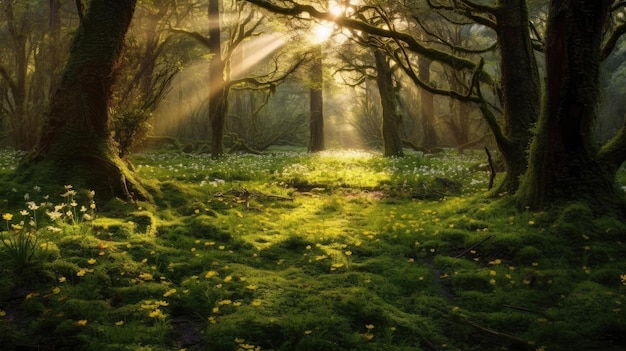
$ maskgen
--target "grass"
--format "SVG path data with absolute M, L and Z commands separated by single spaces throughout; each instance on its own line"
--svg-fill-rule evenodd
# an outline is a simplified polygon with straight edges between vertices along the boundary
M 596 217 L 592 209 L 577 203 L 547 212 L 517 211 L 504 199 L 490 199 L 485 188 L 488 180 L 482 153 L 445 153 L 435 156 L 413 154 L 401 159 L 387 159 L 367 152 L 326 152 L 314 155 L 290 151 L 278 151 L 266 156 L 238 155 L 215 161 L 204 155 L 169 153 L 145 153 L 132 157 L 136 170 L 154 192 L 156 203 L 125 204 L 117 201 L 92 205 L 88 193 L 62 197 L 68 189 L 46 192 L 14 185 L 4 191 L 4 213 L 14 214 L 7 225 L 23 223 L 37 239 L 36 255 L 26 264 L 17 264 L 10 250 L 0 249 L 2 272 L 0 284 L 0 342 L 5 349 L 48 350 L 503 350 L 619 349 L 625 343 L 626 319 L 622 310 L 626 300 L 625 223 L 613 217 Z M 20 154 L 7 150 L 0 156 L 0 172 L 8 173 Z M 64 204 L 55 220 L 45 214 Z M 38 209 L 19 214 L 32 200 Z M 6 238 L 15 234 L 9 229 L 1 234 Z

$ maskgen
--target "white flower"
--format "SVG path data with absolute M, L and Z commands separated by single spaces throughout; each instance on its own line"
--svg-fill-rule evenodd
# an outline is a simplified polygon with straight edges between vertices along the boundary
M 28 201 L 30 200 L 30 196 L 29 193 L 25 193 L 24 196 L 24 200 Z
M 47 226 L 46 229 L 51 232 L 56 233 L 58 233 L 62 231 L 63 230 L 59 228 L 54 226 Z
M 39 207 L 34 201 L 30 201 L 26 203 L 29 209 L 29 210 L 33 211 L 38 209 Z
M 46 213 L 51 220 L 54 221 L 58 220 L 62 215 L 62 213 L 55 210 L 56 211 L 50 212 L 52 211 L 46 211 Z
M 25 216 L 29 215 L 29 212 L 26 210 L 21 210 L 20 213 L 21 215 Z

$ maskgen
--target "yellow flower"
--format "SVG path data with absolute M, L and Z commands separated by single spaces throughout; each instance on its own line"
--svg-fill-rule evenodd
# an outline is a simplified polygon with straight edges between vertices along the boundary
M 57 294 L 59 293 L 61 289 L 58 287 L 56 287 L 52 290 L 53 294 Z
M 81 277 L 85 275 L 86 273 L 86 269 L 82 268 L 75 274 L 80 277 Z
M 205 278 L 210 278 L 215 276 L 219 276 L 219 273 L 215 271 L 208 271 L 205 276 Z
M 96 259 L 92 258 L 88 260 L 88 264 L 92 265 L 96 263 Z
M 348 251 L 345 251 L 345 255 L 348 256 L 352 255 L 352 252 L 350 250 L 346 250 Z
M 626 274 L 622 274 L 621 276 L 620 274 L 620 278 L 623 285 L 626 285 Z
M 376 327 L 372 324 L 369 324 L 365 325 L 365 326 L 368 331 L 375 328 Z
M 255 285 L 249 285 L 245 287 L 247 288 L 245 289 L 252 290 L 256 290 L 258 287 Z
M 143 280 L 152 280 L 154 279 L 152 274 L 148 273 L 140 273 L 138 277 Z
M 251 304 L 253 306 L 257 307 L 261 305 L 262 303 L 262 301 L 258 299 L 256 299 L 252 301 Z
M 232 276 L 228 275 L 230 276 L 227 276 L 224 278 L 224 282 L 231 282 L 232 280 Z
M 167 297 L 175 293 L 176 293 L 177 290 L 175 289 L 171 289 L 169 290 L 162 295 L 165 297 Z
M 89 321 L 82 319 L 84 320 L 79 320 L 75 323 L 80 326 L 85 326 L 88 322 Z
M 115 325 L 118 326 L 124 325 L 125 322 L 122 320 L 115 322 Z
M 312 334 L 312 330 L 307 330 L 303 332 L 305 333 L 303 334 L 308 335 Z
M 162 311 L 158 308 L 149 313 L 149 317 L 154 318 L 158 318 L 162 316 Z
M 58 277 L 58 281 L 61 283 L 65 282 L 66 281 L 66 277 L 62 276 L 59 278 Z
M 9 213 L 4 213 L 2 216 L 2 218 L 6 221 L 11 221 L 13 217 L 13 214 Z
M 222 300 L 217 303 L 220 305 L 228 305 L 232 304 L 232 301 L 228 299 L 224 299 L 226 300 Z

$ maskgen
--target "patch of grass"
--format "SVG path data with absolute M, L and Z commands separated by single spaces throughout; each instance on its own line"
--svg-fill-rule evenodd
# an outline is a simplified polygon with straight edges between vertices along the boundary
M 5 212 L 16 217 L 29 207 L 24 192 L 41 208 L 24 215 L 37 220 L 33 230 L 39 241 L 30 263 L 19 269 L 5 249 L 0 250 L 3 278 L 0 283 L 0 342 L 9 349 L 186 350 L 270 349 L 275 350 L 497 350 L 516 345 L 531 350 L 611 348 L 623 345 L 626 280 L 624 221 L 612 216 L 596 217 L 592 209 L 576 202 L 544 213 L 515 209 L 506 199 L 494 200 L 486 196 L 487 173 L 479 164 L 484 162 L 482 151 L 457 155 L 450 150 L 432 157 L 410 152 L 405 158 L 388 159 L 369 152 L 326 152 L 315 154 L 282 151 L 266 156 L 232 155 L 216 161 L 207 156 L 172 152 L 135 155 L 132 163 L 153 192 L 155 204 L 114 201 L 91 208 L 88 195 L 76 197 L 76 211 L 85 205 L 90 217 L 52 218 L 44 210 L 53 211 L 56 200 L 44 200 L 44 191 L 20 185 L 4 193 Z M 11 170 L 8 160 L 20 156 L 7 150 L 0 158 L 0 173 Z M 53 191 L 49 199 L 65 190 Z

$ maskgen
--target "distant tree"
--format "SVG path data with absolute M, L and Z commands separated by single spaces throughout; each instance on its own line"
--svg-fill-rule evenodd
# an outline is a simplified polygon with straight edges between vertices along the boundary
M 393 73 L 389 62 L 389 58 L 381 49 L 374 49 L 374 54 L 376 63 L 377 73 L 376 79 L 380 95 L 383 115 L 382 122 L 383 156 L 396 156 L 400 157 L 404 155 L 402 139 L 400 133 L 400 126 L 402 121 L 402 117 L 398 112 L 398 104 L 393 81 Z
M 246 86 L 258 89 L 272 89 L 297 69 L 304 60 L 298 61 L 290 67 L 279 72 L 278 69 L 262 77 L 242 77 L 232 78 L 231 73 L 231 66 L 234 54 L 239 46 L 247 39 L 257 34 L 258 27 L 263 23 L 263 18 L 258 18 L 253 11 L 245 11 L 245 2 L 238 2 L 234 5 L 238 16 L 233 28 L 229 28 L 230 38 L 224 48 L 222 44 L 222 23 L 219 0 L 208 0 L 209 35 L 205 36 L 200 33 L 177 28 L 170 29 L 173 32 L 187 35 L 193 38 L 211 53 L 209 64 L 209 77 L 208 88 L 209 92 L 208 105 L 208 119 L 211 125 L 211 156 L 216 159 L 224 154 L 224 141 L 226 121 L 229 105 L 229 95 L 232 88 L 236 86 Z
M 129 200 L 133 198 L 145 198 L 149 196 L 119 157 L 109 126 L 109 105 L 116 74 L 116 67 L 122 54 L 124 39 L 130 24 L 136 4 L 136 0 L 92 0 L 80 23 L 72 44 L 70 55 L 57 89 L 52 97 L 42 130 L 35 148 L 22 162 L 15 173 L 15 177 L 22 182 L 33 182 L 40 184 L 73 185 L 78 188 L 95 189 L 97 198 L 104 199 L 117 197 Z
M 310 89 L 310 115 L 309 119 L 310 127 L 310 135 L 308 148 L 309 152 L 317 152 L 325 150 L 324 121 L 324 103 L 323 96 L 324 76 L 323 71 L 322 48 L 321 44 L 316 44 L 313 49 L 313 58 L 309 69 Z

